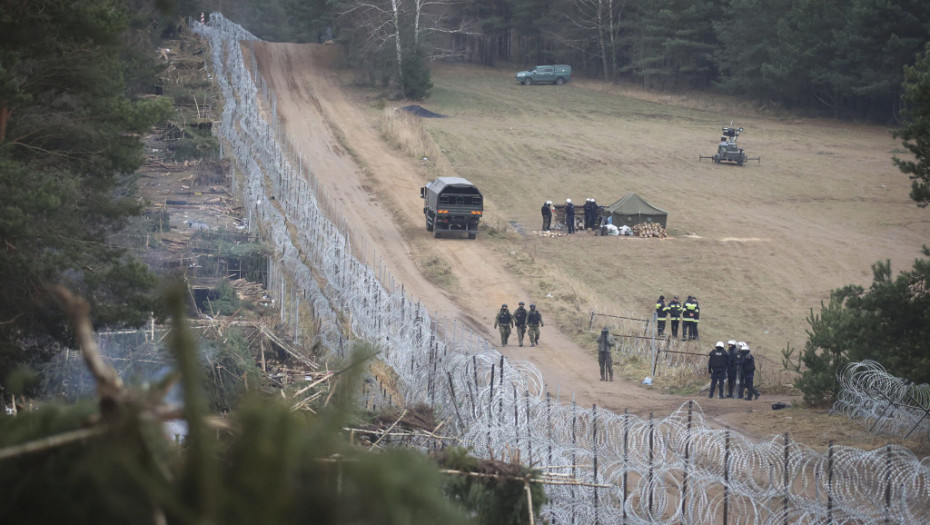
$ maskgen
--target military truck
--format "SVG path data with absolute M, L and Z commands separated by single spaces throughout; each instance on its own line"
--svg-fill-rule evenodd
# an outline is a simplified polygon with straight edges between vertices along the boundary
M 515 77 L 518 83 L 525 85 L 531 85 L 541 83 L 552 83 L 557 85 L 561 85 L 571 80 L 571 66 L 567 65 L 539 65 L 528 71 L 521 71 L 516 73 Z
M 439 237 L 441 232 L 452 231 L 466 232 L 470 239 L 475 239 L 478 232 L 478 225 L 483 212 L 483 199 L 482 195 L 475 185 L 463 178 L 457 177 L 439 177 L 420 189 L 420 195 L 424 200 L 423 212 L 425 216 L 426 230 L 433 233 L 434 237 Z

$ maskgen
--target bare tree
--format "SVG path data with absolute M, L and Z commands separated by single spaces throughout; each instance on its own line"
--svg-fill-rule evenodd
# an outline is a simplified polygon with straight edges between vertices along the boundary
M 573 9 L 564 14 L 565 19 L 578 31 L 572 34 L 573 42 L 563 41 L 573 47 L 585 49 L 593 42 L 597 49 L 605 79 L 613 78 L 618 72 L 617 54 L 619 33 L 621 29 L 620 21 L 628 0 L 572 0 Z
M 404 59 L 411 51 L 423 51 L 426 56 L 432 58 L 440 57 L 461 56 L 465 51 L 456 50 L 445 42 L 429 42 L 430 48 L 421 49 L 426 34 L 437 34 L 479 36 L 475 21 L 465 17 L 456 16 L 457 4 L 451 1 L 439 0 L 349 0 L 340 14 L 340 19 L 358 34 L 364 36 L 363 40 L 355 43 L 361 56 L 372 56 L 393 42 L 396 72 L 400 85 L 404 85 Z

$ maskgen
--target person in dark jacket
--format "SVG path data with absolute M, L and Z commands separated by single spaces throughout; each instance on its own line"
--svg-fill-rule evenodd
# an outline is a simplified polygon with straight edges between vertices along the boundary
M 584 230 L 594 229 L 595 223 L 596 209 L 596 205 L 593 198 L 587 198 L 584 207 Z
M 499 329 L 501 338 L 501 345 L 506 346 L 510 335 L 513 324 L 513 317 L 508 308 L 507 304 L 503 304 L 495 318 L 494 327 Z
M 719 340 L 709 355 L 708 368 L 708 372 L 711 376 L 711 385 L 709 398 L 713 398 L 715 391 L 719 388 L 719 398 L 724 399 L 724 385 L 727 375 L 727 371 L 729 360 L 727 352 L 725 351 L 723 342 Z
M 597 339 L 598 349 L 598 359 L 600 370 L 600 381 L 613 381 L 612 357 L 611 350 L 615 343 L 614 337 L 609 333 L 609 329 L 605 326 Z
M 541 209 L 542 219 L 542 231 L 550 231 L 551 222 L 552 214 L 552 201 L 546 201 L 543 205 Z
M 545 325 L 544 324 L 540 312 L 536 308 L 536 304 L 531 304 L 527 317 L 528 332 L 531 345 L 533 348 L 539 344 L 540 331 L 539 328 Z
M 692 297 L 693 309 L 692 322 L 691 329 L 690 340 L 699 340 L 699 330 L 700 310 L 700 306 L 698 301 L 696 297 Z
M 568 234 L 573 234 L 575 231 L 575 207 L 570 198 L 567 198 L 565 208 L 565 219 L 567 231 Z
M 737 342 L 734 340 L 729 340 L 727 344 L 728 363 L 727 374 L 727 398 L 733 398 L 734 390 L 735 387 L 738 382 L 737 365 L 738 353 Z
M 657 336 L 661 338 L 664 334 L 667 316 L 667 308 L 664 301 L 665 299 L 664 295 L 660 295 L 655 306 L 656 319 L 657 323 Z
M 759 399 L 761 393 L 754 388 L 754 374 L 755 370 L 754 357 L 751 355 L 749 346 L 744 343 L 741 347 L 739 352 L 740 362 L 740 384 L 738 388 L 737 397 L 747 400 Z M 745 390 L 745 398 L 743 394 Z
M 523 345 L 524 336 L 526 332 L 527 311 L 524 306 L 525 302 L 520 301 L 517 308 L 513 313 L 514 323 L 517 333 L 519 346 L 522 347 Z
M 682 307 L 680 302 L 678 296 L 673 296 L 673 299 L 668 304 L 666 308 L 670 322 L 672 337 L 677 339 L 679 323 L 681 318 L 682 311 Z
M 682 340 L 684 341 L 692 339 L 691 333 L 694 320 L 694 306 L 692 302 L 692 297 L 689 295 L 682 306 Z
M 591 217 L 590 224 L 589 228 L 593 230 L 597 229 L 598 225 L 599 207 L 597 203 L 595 198 L 590 198 Z

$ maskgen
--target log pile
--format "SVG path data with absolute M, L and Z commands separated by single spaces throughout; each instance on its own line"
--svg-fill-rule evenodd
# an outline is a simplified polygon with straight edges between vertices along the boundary
M 242 279 L 237 279 L 230 282 L 231 285 L 237 293 L 237 297 L 241 300 L 265 306 L 273 305 L 273 300 L 270 299 L 267 292 L 262 284 Z
M 641 238 L 667 238 L 667 231 L 659 224 L 654 222 L 645 222 L 635 225 L 632 227 L 634 235 Z

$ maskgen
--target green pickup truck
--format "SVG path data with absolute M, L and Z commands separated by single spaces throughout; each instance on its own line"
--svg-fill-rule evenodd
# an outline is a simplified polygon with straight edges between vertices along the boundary
M 571 66 L 567 65 L 538 65 L 528 71 L 521 71 L 516 73 L 515 77 L 518 83 L 525 85 L 529 85 L 541 83 L 552 83 L 557 85 L 561 85 L 571 80 Z

